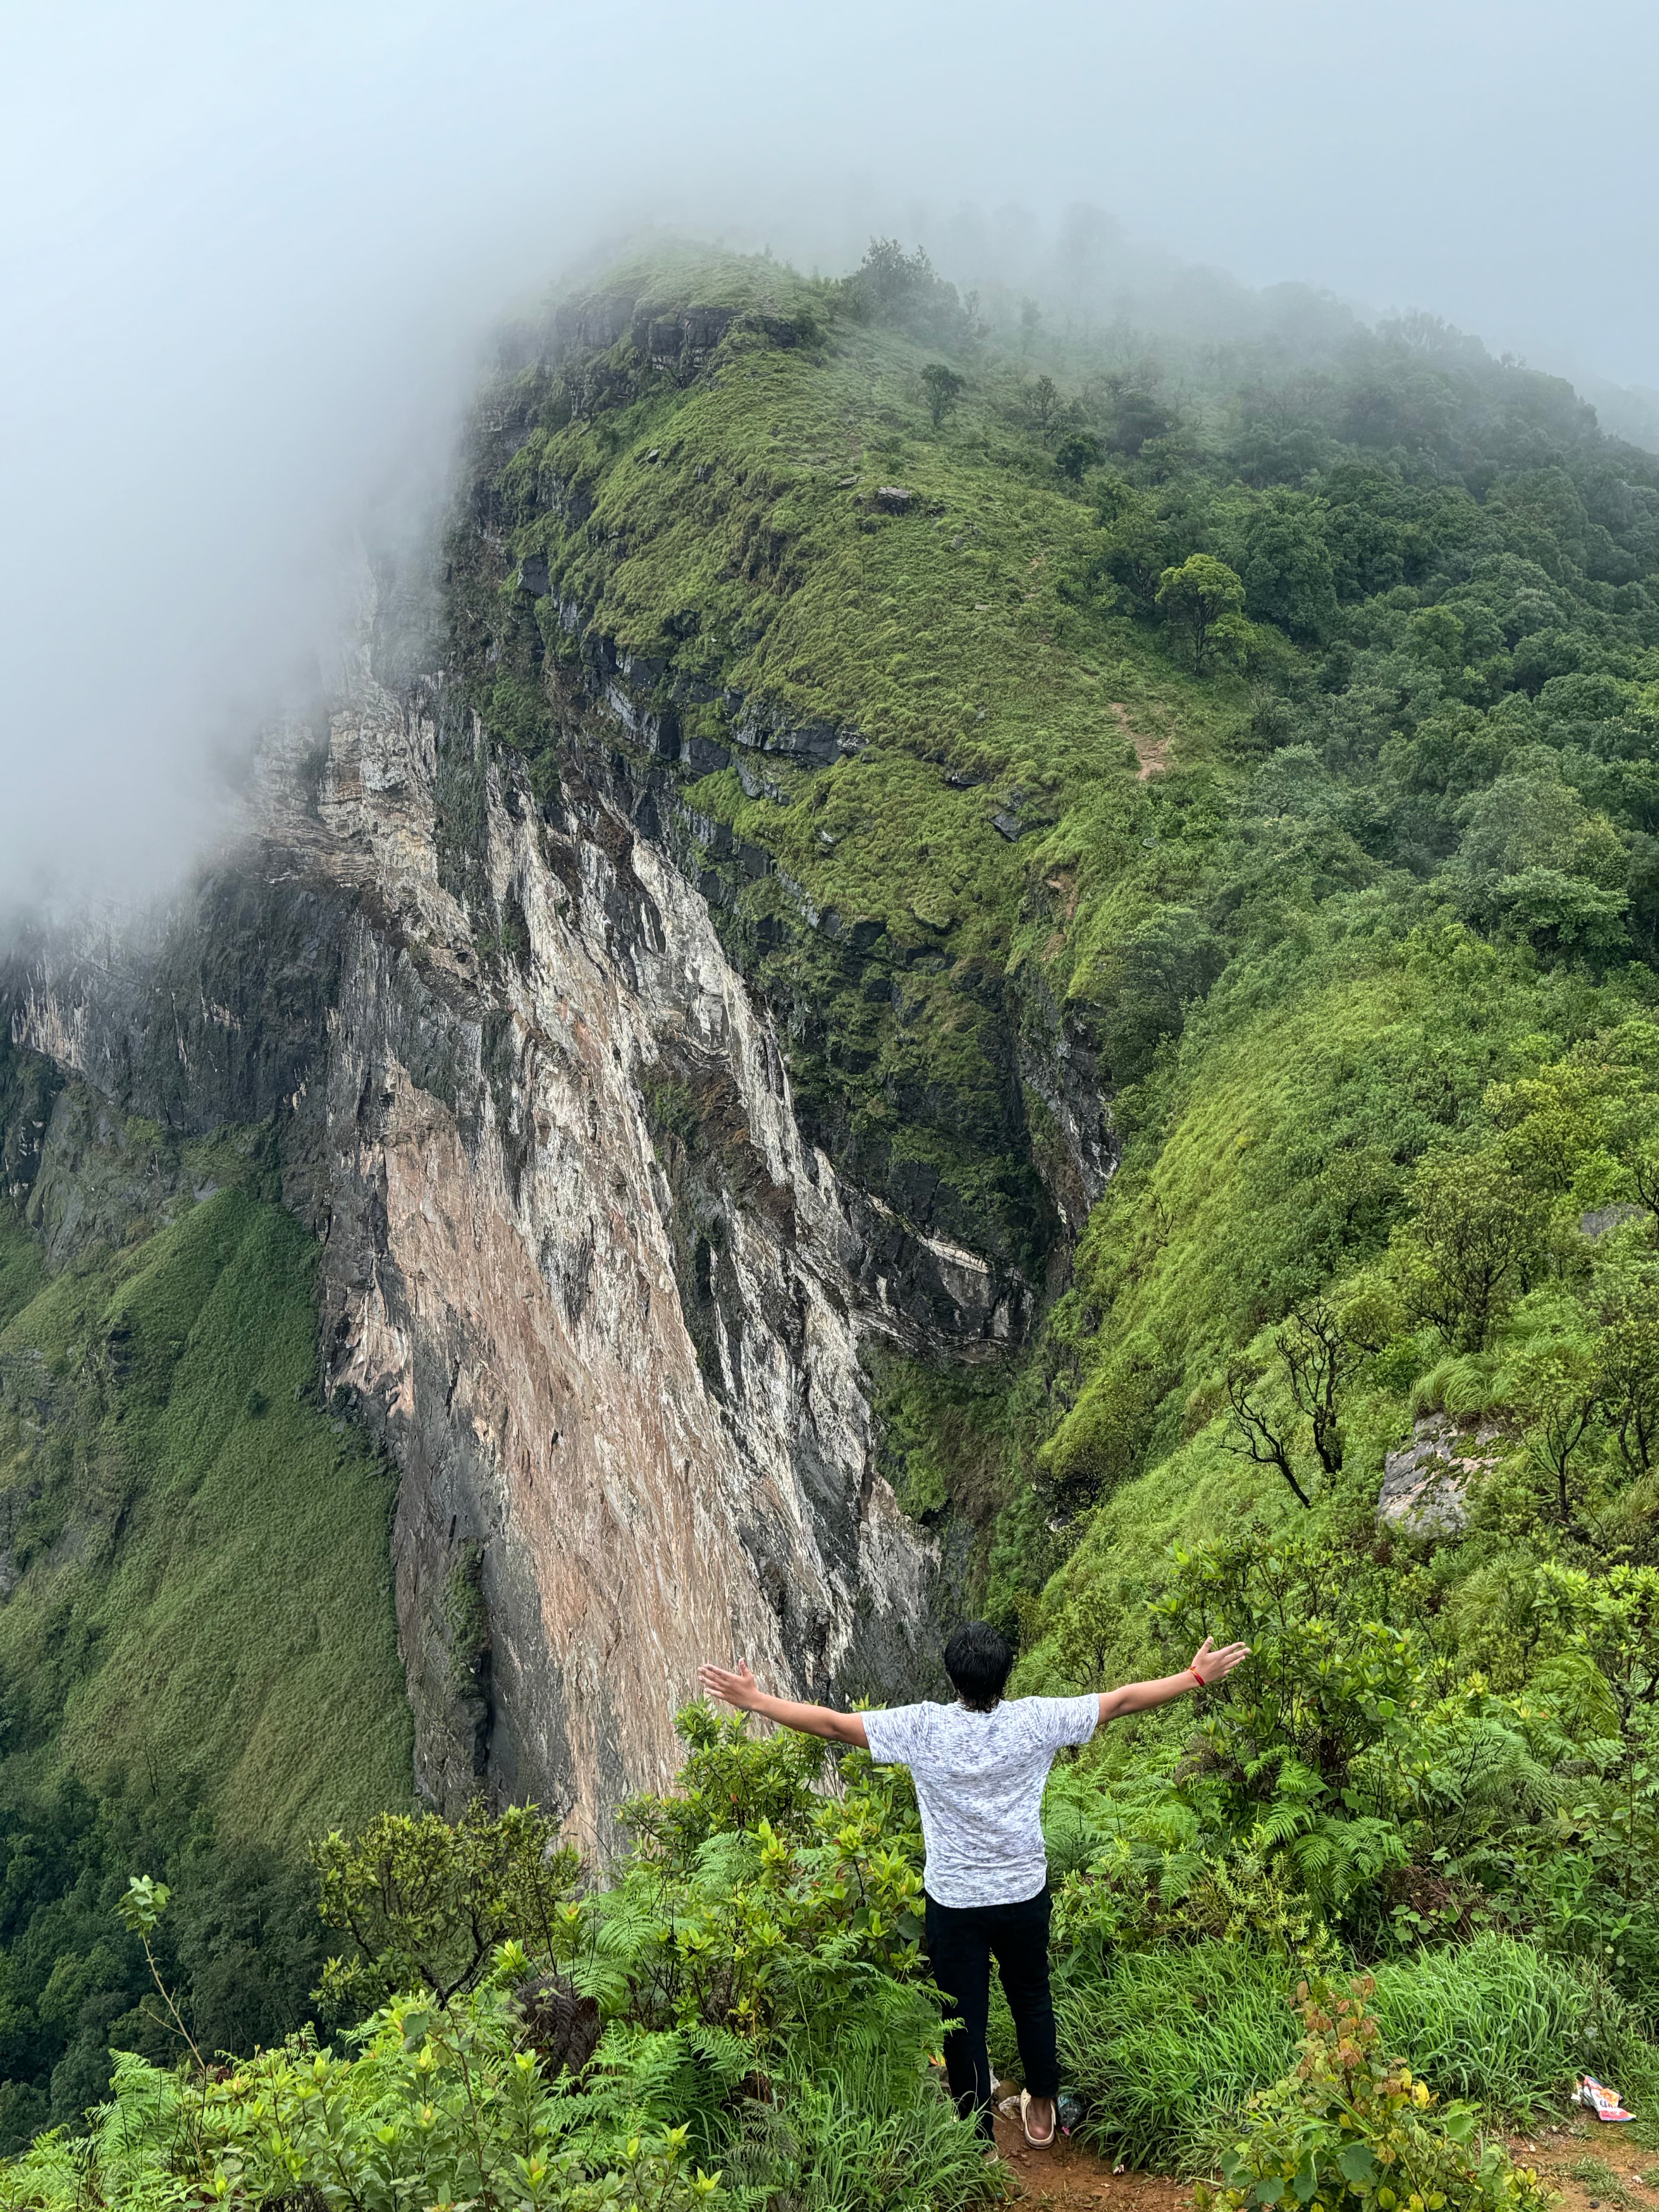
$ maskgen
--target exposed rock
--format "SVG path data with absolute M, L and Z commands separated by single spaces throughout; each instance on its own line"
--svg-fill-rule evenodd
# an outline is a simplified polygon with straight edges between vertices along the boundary
M 1376 1518 L 1414 1534 L 1450 1534 L 1462 1529 L 1468 1517 L 1468 1492 L 1473 1484 L 1495 1467 L 1499 1455 L 1490 1448 L 1501 1439 L 1499 1425 L 1489 1419 L 1461 1426 L 1443 1413 L 1421 1416 L 1414 1425 L 1413 1440 L 1386 1455 Z
M 915 1693 L 939 1680 L 929 1596 L 938 1558 L 878 1477 L 859 1343 L 870 1332 L 912 1349 L 994 1350 L 1024 1327 L 1025 1295 L 969 1250 L 917 1231 L 801 1139 L 778 1040 L 725 951 L 695 884 L 573 769 L 547 817 L 515 757 L 499 757 L 440 683 L 396 702 L 365 676 L 333 724 L 319 787 L 301 734 L 267 762 L 265 812 L 257 842 L 146 936 L 89 933 L 41 948 L 10 981 L 14 1037 L 125 1109 L 184 1133 L 272 1118 L 285 1195 L 319 1231 L 325 1391 L 357 1401 L 402 1469 L 393 1545 L 398 1630 L 416 1717 L 416 1779 L 429 1801 L 456 1810 L 477 1790 L 556 1806 L 580 1841 L 605 1849 L 610 1808 L 635 1790 L 665 1786 L 678 1760 L 671 1718 L 708 1655 L 743 1654 L 779 1682 L 836 1697 Z M 37 1195 L 42 1233 L 80 1232 L 49 1176 Z M 135 1160 L 111 1206 L 167 1199 Z M 691 1149 L 665 1133 L 676 1097 L 690 1100 Z
M 909 489 L 891 485 L 878 487 L 872 496 L 872 503 L 879 511 L 896 514 L 907 513 L 914 501 L 915 495 Z
M 1579 1218 L 1580 1231 L 1590 1239 L 1598 1239 L 1607 1232 L 1628 1221 L 1643 1218 L 1649 1210 L 1644 1206 L 1629 1203 L 1613 1203 L 1584 1212 Z
M 1024 833 L 1025 826 L 1016 814 L 1004 810 L 994 813 L 991 818 L 993 825 L 1003 837 L 1010 842 L 1017 842 Z
M 518 586 L 533 598 L 544 598 L 550 595 L 551 584 L 547 560 L 542 556 L 532 556 L 525 557 L 520 563 L 518 572 Z

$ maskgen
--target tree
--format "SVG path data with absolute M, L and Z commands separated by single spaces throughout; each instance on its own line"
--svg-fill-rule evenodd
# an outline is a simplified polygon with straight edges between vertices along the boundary
M 1569 1340 L 1546 1343 L 1522 1354 L 1511 1371 L 1510 1397 L 1521 1418 L 1522 1439 L 1528 1459 L 1547 1480 L 1555 1513 L 1564 1530 L 1576 1526 L 1576 1476 L 1579 1456 L 1601 1411 L 1601 1378 L 1586 1346 Z
M 1328 1476 L 1337 1474 L 1342 1466 L 1343 1439 L 1339 1414 L 1338 1395 L 1357 1368 L 1364 1353 L 1350 1339 L 1334 1310 L 1323 1298 L 1313 1297 L 1292 1310 L 1276 1334 L 1275 1346 L 1284 1364 L 1291 1395 L 1299 1411 L 1310 1422 L 1316 1454 Z
M 1293 495 L 1276 495 L 1254 512 L 1245 529 L 1240 567 L 1248 611 L 1254 619 L 1273 621 L 1304 642 L 1318 642 L 1335 624 L 1337 605 L 1331 559 L 1317 527 L 1314 503 Z
M 965 388 L 965 379 L 945 364 L 936 362 L 927 365 L 921 373 L 933 428 L 939 429 L 947 416 L 954 411 Z
M 1224 963 L 1224 949 L 1194 908 L 1172 902 L 1159 907 L 1134 924 L 1100 955 L 1096 989 L 1099 1025 L 1097 1049 L 1115 1083 L 1137 1082 L 1149 1072 L 1161 1037 L 1180 1035 L 1188 1004 L 1204 997 Z
M 1137 455 L 1148 442 L 1167 436 L 1176 427 L 1175 416 L 1151 393 L 1142 387 L 1109 379 L 1112 397 L 1112 424 L 1110 442 L 1114 450 L 1128 456 Z
M 1659 1285 L 1646 1274 L 1619 1285 L 1601 1308 L 1602 1326 L 1595 1340 L 1594 1353 L 1600 1398 L 1628 1474 L 1633 1477 L 1648 1471 L 1659 1444 Z
M 1098 437 L 1089 432 L 1073 433 L 1062 441 L 1055 455 L 1055 465 L 1058 471 L 1070 482 L 1078 484 L 1089 469 L 1098 465 L 1103 458 L 1103 448 Z
M 1227 1373 L 1224 1386 L 1229 1411 L 1231 1439 L 1225 1448 L 1260 1466 L 1274 1468 L 1304 1509 L 1311 1508 L 1311 1500 L 1297 1475 L 1289 1455 L 1289 1437 L 1252 1391 L 1256 1379 L 1246 1366 L 1234 1365 Z
M 1027 393 L 1027 403 L 1039 436 L 1044 443 L 1048 442 L 1060 403 L 1059 389 L 1051 377 L 1045 374 L 1037 378 Z
M 519 1938 L 546 1954 L 554 1948 L 554 1923 L 577 1883 L 578 1854 L 558 1844 L 556 1824 L 533 1807 L 514 1807 L 493 1819 L 479 1802 L 453 1826 L 435 1815 L 382 1814 L 356 1839 L 332 1833 L 310 1849 L 321 1887 L 319 1907 L 325 1923 L 350 1936 L 358 1954 L 349 1960 L 331 1959 L 324 1973 L 323 1994 L 336 2002 L 350 2000 L 379 2003 L 401 1990 L 428 1988 L 442 2003 L 477 1986 L 499 1944 Z
M 1168 620 L 1188 633 L 1195 672 L 1201 672 L 1216 624 L 1224 616 L 1242 610 L 1245 586 L 1235 571 L 1212 556 L 1200 553 L 1189 556 L 1181 566 L 1168 568 L 1162 574 L 1155 599 Z
M 1504 1164 L 1497 1152 L 1431 1154 L 1419 1164 L 1415 1179 L 1416 1213 L 1395 1236 L 1407 1301 L 1419 1317 L 1431 1322 L 1454 1352 L 1484 1351 L 1495 1325 L 1527 1283 L 1543 1244 L 1545 1203 Z
M 907 330 L 924 343 L 950 348 L 958 346 L 971 331 L 954 285 L 937 275 L 921 247 L 907 256 L 896 239 L 873 239 L 858 270 L 841 282 L 841 294 L 846 307 L 858 319 Z
M 1155 601 L 1159 581 L 1176 549 L 1171 529 L 1136 498 L 1105 519 L 1096 538 L 1089 569 L 1090 581 L 1097 591 L 1109 584 L 1128 597 L 1135 613 L 1149 611 Z

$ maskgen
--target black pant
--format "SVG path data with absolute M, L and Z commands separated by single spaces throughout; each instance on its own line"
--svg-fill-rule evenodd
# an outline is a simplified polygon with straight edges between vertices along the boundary
M 954 1908 L 926 1898 L 926 1944 L 933 1979 L 946 1996 L 963 2024 L 945 2035 L 945 2055 L 949 2087 L 964 2118 L 976 2115 L 979 2130 L 988 2138 L 994 2133 L 991 2104 L 992 2075 L 987 2045 L 991 1958 L 995 1957 L 1015 2027 L 1025 2087 L 1033 2097 L 1054 2098 L 1059 2087 L 1055 2027 L 1048 1973 L 1049 1893 L 1046 1886 L 1036 1896 L 1018 1903 Z

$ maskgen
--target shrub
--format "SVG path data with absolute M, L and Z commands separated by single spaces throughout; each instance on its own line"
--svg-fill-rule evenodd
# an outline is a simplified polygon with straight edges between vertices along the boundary
M 533 1807 L 513 1808 L 494 1818 L 478 1802 L 453 1826 L 436 1815 L 383 1814 L 356 1839 L 332 1833 L 312 1849 L 320 1882 L 322 1917 L 353 1939 L 357 1955 L 327 1961 L 322 1990 L 337 2008 L 360 1999 L 380 2003 L 400 1990 L 427 1987 L 443 2000 L 476 1986 L 497 1945 L 511 1936 L 551 1952 L 556 1917 L 576 1881 L 577 1853 L 556 1844 L 556 1824 Z
M 500 1984 L 523 1968 L 523 1954 L 508 1947 L 499 1954 L 490 1984 L 449 2008 L 401 1998 L 356 2033 L 356 2056 L 337 2057 L 304 2034 L 221 2075 L 189 2083 L 128 2053 L 117 2057 L 112 2101 L 98 2112 L 83 2143 L 52 2132 L 0 2174 L 0 2206 L 52 2208 L 103 2203 L 131 2209 L 196 2202 L 306 2202 L 325 2208 L 391 2208 L 403 2203 L 489 2203 L 503 2212 L 537 2212 L 556 2204 L 574 2212 L 688 2212 L 720 2186 L 690 2160 L 685 2128 L 595 2126 L 586 2101 L 548 2087 L 532 2054 L 516 2048 L 516 2016 Z
M 1549 2200 L 1532 2170 L 1513 2167 L 1500 2142 L 1478 2142 L 1474 2106 L 1457 2102 L 1444 2106 L 1404 2063 L 1378 2055 L 1378 2026 L 1364 2008 L 1373 1984 L 1362 1977 L 1344 1994 L 1322 1980 L 1297 1991 L 1306 2032 L 1295 2069 L 1253 2100 L 1244 2132 L 1219 2159 L 1223 2186 L 1198 2188 L 1200 2212 L 1255 2212 L 1268 2205 L 1309 2207 L 1310 2212 L 1543 2212 Z

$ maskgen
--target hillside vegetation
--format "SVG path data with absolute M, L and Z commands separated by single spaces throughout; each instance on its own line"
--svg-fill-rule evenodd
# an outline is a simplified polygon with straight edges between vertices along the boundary
M 990 327 L 918 258 L 879 244 L 852 279 L 811 285 L 768 264 L 662 260 L 615 270 L 581 311 L 620 337 L 516 372 L 489 394 L 469 533 L 453 547 L 457 653 L 479 711 L 556 780 L 570 708 L 615 648 L 636 708 L 616 756 L 677 754 L 695 853 L 729 943 L 785 1016 L 802 1108 L 833 1150 L 914 1220 L 1021 1267 L 1048 1290 L 1029 1349 L 994 1378 L 884 1364 L 877 1378 L 890 1473 L 913 1510 L 965 1513 L 980 1534 L 971 1596 L 1020 1638 L 1022 1688 L 1071 1688 L 1164 1666 L 1208 1632 L 1249 1638 L 1257 1658 L 1200 1717 L 1181 1708 L 1085 1754 L 1063 1791 L 1081 1974 L 1073 2063 L 1121 2094 L 1130 2058 L 1099 2026 L 1142 1946 L 1332 1944 L 1372 1962 L 1503 1937 L 1498 1961 L 1573 1960 L 1649 2021 L 1659 1996 L 1653 1725 L 1659 1686 L 1655 1419 L 1659 1413 L 1659 1043 L 1653 958 L 1659 945 L 1659 459 L 1603 435 L 1573 392 L 1421 316 L 1369 330 L 1329 310 L 1249 347 L 1167 346 L 1127 331 Z M 1057 1110 L 1087 1057 L 1114 1174 L 1092 1208 Z M 1385 1455 L 1413 1445 L 1432 1493 L 1421 1516 L 1376 1517 Z M 706 359 L 668 356 L 653 334 L 716 306 L 732 318 Z M 838 733 L 815 757 L 777 735 L 803 726 Z
M 1055 1774 L 1048 1803 L 1065 2068 L 1097 2148 L 1174 2170 L 1221 2172 L 1225 2202 L 1339 2212 L 1529 2212 L 1541 2195 L 1483 2131 L 1566 2095 L 1585 2066 L 1659 2108 L 1659 459 L 1604 437 L 1572 392 L 1422 317 L 1372 329 L 1287 301 L 1280 336 L 1225 348 L 981 310 L 893 245 L 846 281 L 811 283 L 771 262 L 663 252 L 623 265 L 512 343 L 480 409 L 465 506 L 447 550 L 453 659 L 462 692 L 550 802 L 568 775 L 608 776 L 696 872 L 728 946 L 779 1014 L 803 1119 L 835 1158 L 915 1228 L 963 1241 L 1030 1286 L 1024 1340 L 966 1368 L 885 1358 L 872 1375 L 887 1467 L 908 1510 L 972 1529 L 968 1596 L 1019 1641 L 1019 1689 L 1079 1688 L 1182 1663 L 1204 1634 L 1246 1638 L 1254 1656 L 1218 1693 L 1115 1730 Z M 87 2146 L 50 2136 L 0 2179 L 0 2202 L 281 2201 L 684 2206 L 725 2191 L 757 2204 L 965 2206 L 999 2190 L 932 2084 L 939 2017 L 918 1955 L 919 1832 L 902 1781 L 691 1713 L 680 1794 L 629 1808 L 635 1851 L 599 1881 L 510 1830 L 382 1824 L 323 1853 L 343 1987 L 383 2008 L 331 2053 L 301 2038 L 216 2081 L 127 2060 Z M 154 1261 L 233 1280 L 246 1240 L 277 1232 L 247 1196 L 160 1231 Z M 80 1297 L 21 1255 L 0 1273 L 33 1329 Z M 240 1452 L 278 1401 L 250 1371 L 213 1431 Z M 292 1820 L 362 1818 L 297 1769 L 275 1795 Z M 113 1710 L 92 1674 L 54 1727 L 90 1744 Z M 1410 1448 L 1425 1495 L 1378 1519 L 1386 1457 Z M 142 1246 L 75 1310 L 112 1314 Z
M 0 1224 L 0 2139 L 14 2148 L 46 2119 L 73 2120 L 105 2087 L 110 2041 L 162 2055 L 172 2043 L 138 2008 L 150 1978 L 141 1952 L 114 1920 L 113 1904 L 139 1858 L 185 1881 L 189 1906 L 169 1957 L 185 1974 L 206 2039 L 234 2046 L 284 2033 L 307 2011 L 321 1954 L 302 1846 L 326 1826 L 358 1824 L 410 1796 L 410 1724 L 397 1654 L 388 1561 L 392 1481 L 350 1430 L 325 1416 L 315 1399 L 314 1245 L 269 1194 L 262 1133 L 230 1131 L 190 1151 L 184 1202 L 171 1221 L 139 1218 L 126 1243 L 94 1243 L 45 1280 L 36 1245 L 19 1224 Z M 131 1153 L 163 1149 L 158 1133 L 135 1124 L 124 1132 Z

